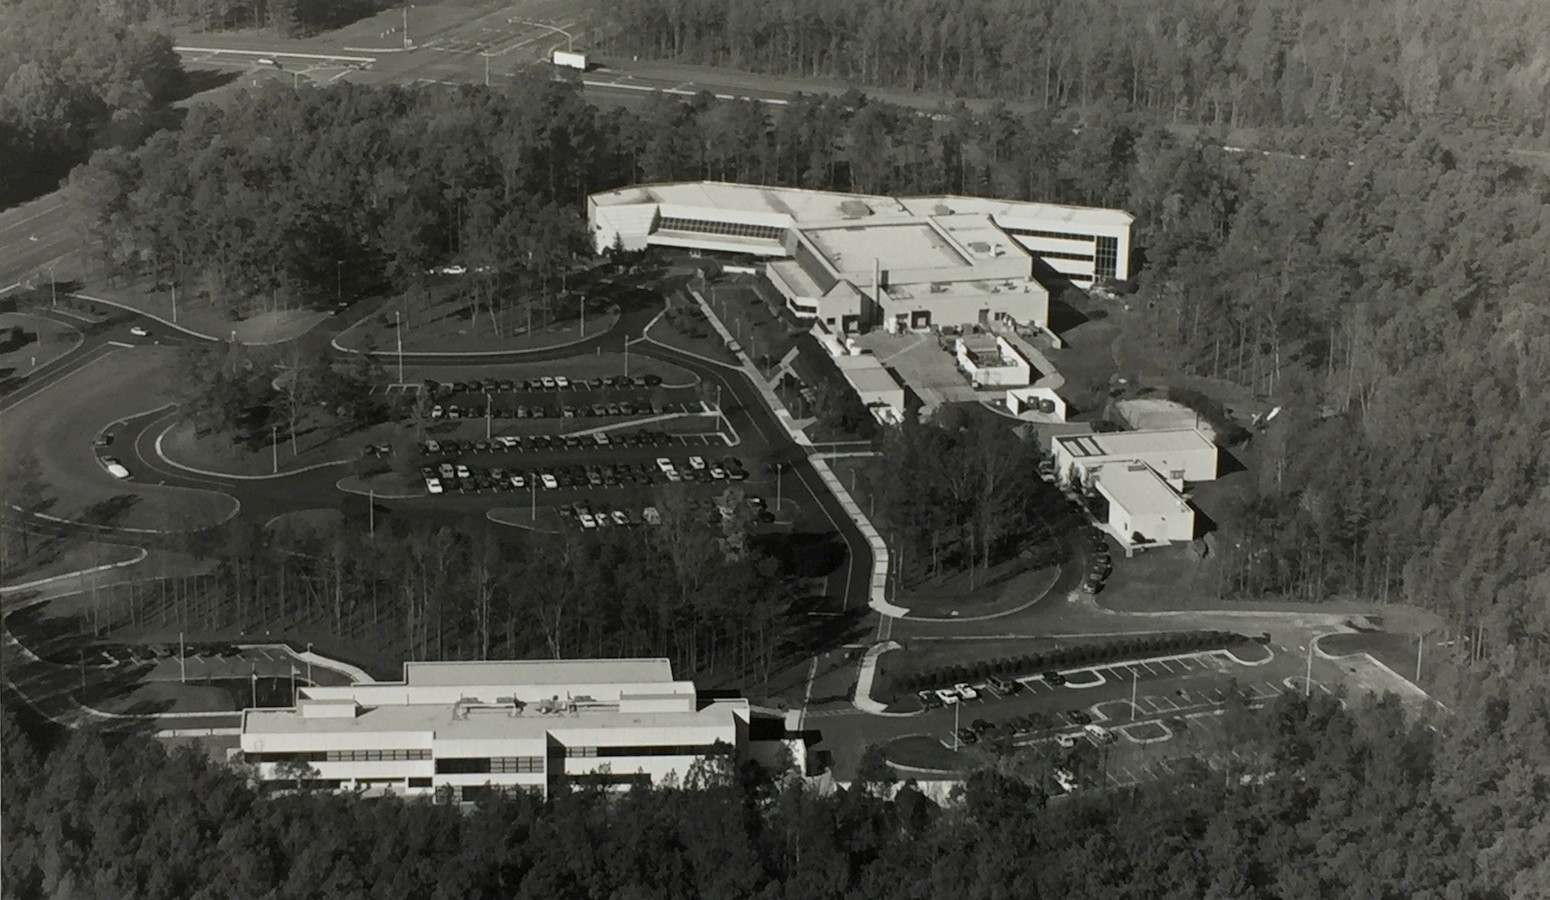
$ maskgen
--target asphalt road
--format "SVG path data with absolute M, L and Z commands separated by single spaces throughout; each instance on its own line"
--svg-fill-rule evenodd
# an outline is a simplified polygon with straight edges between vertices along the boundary
M 30 281 L 46 288 L 49 283 L 49 267 L 80 246 L 80 237 L 72 226 L 70 208 L 61 191 L 0 212 L 0 291 Z

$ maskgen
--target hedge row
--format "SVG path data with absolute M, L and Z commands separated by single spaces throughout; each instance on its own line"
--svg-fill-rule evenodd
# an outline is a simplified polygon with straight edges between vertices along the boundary
M 1000 658 L 902 676 L 896 680 L 897 690 L 912 692 L 947 687 L 963 682 L 980 680 L 990 676 L 1011 677 L 1031 676 L 1049 670 L 1092 665 L 1152 655 L 1163 655 L 1219 649 L 1247 642 L 1251 639 L 1231 631 L 1196 631 L 1125 639 L 1106 644 L 1063 648 L 1018 657 Z

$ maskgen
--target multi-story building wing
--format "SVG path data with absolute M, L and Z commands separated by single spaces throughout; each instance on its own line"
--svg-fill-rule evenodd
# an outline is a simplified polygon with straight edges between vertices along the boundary
M 692 682 L 674 680 L 666 659 L 406 663 L 403 682 L 301 688 L 294 708 L 246 710 L 239 743 L 243 760 L 254 765 L 261 780 L 283 785 L 304 776 L 315 786 L 415 795 L 444 789 L 457 799 L 470 800 L 489 788 L 527 788 L 547 792 L 563 785 L 592 784 L 619 786 L 658 784 L 673 777 L 681 781 L 697 761 L 723 753 L 769 760 L 786 738 L 781 718 L 761 715 L 744 699 L 702 699 Z

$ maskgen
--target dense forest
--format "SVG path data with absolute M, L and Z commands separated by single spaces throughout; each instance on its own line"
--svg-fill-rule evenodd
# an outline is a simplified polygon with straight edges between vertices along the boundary
M 132 899 L 447 898 L 697 897 L 824 898 L 1232 898 L 1531 898 L 1549 891 L 1550 712 L 1545 705 L 1546 670 L 1518 667 L 1474 681 L 1451 726 L 1442 732 L 1406 719 L 1393 698 L 1348 711 L 1333 701 L 1285 695 L 1263 712 L 1235 717 L 1231 741 L 1245 762 L 1127 791 L 1045 799 L 1050 761 L 1032 750 L 990 759 L 962 785 L 959 801 L 939 807 L 908 786 L 897 788 L 880 766 L 867 766 L 850 790 L 825 796 L 788 777 L 708 762 L 684 778 L 700 790 L 640 789 L 616 796 L 585 790 L 542 800 L 528 794 L 494 797 L 471 809 L 327 793 L 257 794 L 240 773 L 186 748 L 167 751 L 160 742 L 77 732 L 54 743 L 34 743 L 18 729 L 14 709 L 3 717 L 3 882 L 7 897 Z
M 179 85 L 183 71 L 166 35 L 108 14 L 102 5 L 81 0 L 0 0 L 0 149 L 0 208 L 49 189 L 96 148 L 133 145 L 157 127 L 156 113 Z
M 1385 4 L 1354 4 L 1341 0 L 1038 0 L 798 0 L 777 4 L 719 0 L 603 0 L 613 50 L 775 73 L 838 79 L 859 85 L 1031 102 L 1043 108 L 1116 102 L 1166 117 L 1237 126 L 1335 122 L 1357 131 L 1372 117 L 1458 118 L 1521 135 L 1543 135 L 1550 126 L 1550 18 L 1539 0 L 1508 0 L 1485 4 L 1459 0 L 1406 0 Z
M 411 290 L 428 266 L 451 258 L 485 264 L 486 302 L 543 302 L 585 242 L 581 205 L 585 193 L 638 181 L 707 178 L 898 193 L 952 192 L 1118 206 L 1136 214 L 1139 272 L 1119 348 L 1122 364 L 1238 385 L 1286 407 L 1277 427 L 1258 441 L 1268 460 L 1250 508 L 1238 511 L 1251 526 L 1232 568 L 1228 594 L 1247 596 L 1405 598 L 1443 611 L 1457 627 L 1490 626 L 1497 636 L 1550 647 L 1550 497 L 1537 488 L 1550 477 L 1542 436 L 1550 431 L 1550 310 L 1542 303 L 1550 272 L 1550 179 L 1445 130 L 1397 118 L 1329 157 L 1243 156 L 1118 111 L 1056 121 L 997 109 L 979 117 L 960 107 L 932 117 L 862 98 L 801 97 L 774 112 L 752 103 L 657 97 L 640 113 L 592 108 L 569 86 L 535 80 L 505 91 L 336 88 L 253 92 L 227 110 L 196 113 L 185 129 L 159 135 L 139 150 L 102 152 L 72 178 L 114 271 L 150 269 L 211 292 L 238 312 L 293 298 L 332 297 L 340 259 L 349 278 L 383 271 L 397 289 Z

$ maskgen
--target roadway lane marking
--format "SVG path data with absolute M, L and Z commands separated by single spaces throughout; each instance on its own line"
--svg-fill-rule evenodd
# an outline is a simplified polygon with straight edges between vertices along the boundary
M 57 210 L 65 206 L 64 202 L 60 202 L 52 206 L 0 227 L 0 233 L 11 230 Z

